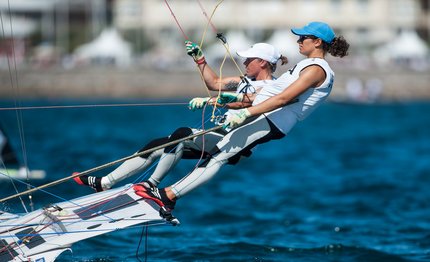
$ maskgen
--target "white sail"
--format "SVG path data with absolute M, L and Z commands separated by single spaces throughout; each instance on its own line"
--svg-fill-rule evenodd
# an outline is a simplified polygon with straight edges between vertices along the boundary
M 46 172 L 43 170 L 29 170 L 26 166 L 21 165 L 10 143 L 8 138 L 0 125 L 0 179 L 7 179 L 11 178 L 18 179 L 44 179 L 46 176 Z
M 8 166 L 18 167 L 19 166 L 19 162 L 14 151 L 13 151 L 8 139 L 1 126 L 0 127 L 0 162 L 3 163 Z

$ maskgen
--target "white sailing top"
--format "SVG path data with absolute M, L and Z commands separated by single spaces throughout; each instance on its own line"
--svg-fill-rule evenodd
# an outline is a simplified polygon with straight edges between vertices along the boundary
M 281 131 L 286 135 L 296 123 L 304 119 L 327 98 L 331 91 L 335 75 L 333 71 L 325 60 L 320 58 L 308 58 L 301 61 L 292 68 L 290 69 L 270 85 L 265 85 L 256 96 L 253 105 L 256 105 L 266 100 L 271 97 L 279 94 L 295 81 L 299 78 L 300 72 L 307 67 L 311 65 L 318 65 L 326 72 L 326 79 L 320 86 L 309 88 L 298 97 L 298 101 L 265 114 L 276 126 Z

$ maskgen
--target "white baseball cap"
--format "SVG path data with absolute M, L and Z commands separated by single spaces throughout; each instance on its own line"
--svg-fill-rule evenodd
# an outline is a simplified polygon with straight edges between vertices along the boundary
M 265 43 L 256 43 L 250 48 L 244 51 L 238 51 L 236 52 L 238 56 L 245 58 L 259 58 L 269 62 L 273 64 L 276 64 L 279 59 L 280 59 L 281 55 L 279 51 L 273 46 L 269 44 Z

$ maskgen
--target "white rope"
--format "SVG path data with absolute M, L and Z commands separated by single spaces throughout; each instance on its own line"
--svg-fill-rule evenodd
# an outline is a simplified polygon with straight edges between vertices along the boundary
M 9 16 L 10 20 L 10 27 L 12 42 L 12 51 L 14 66 L 15 74 L 16 88 L 14 88 L 14 82 L 9 55 L 7 55 L 7 58 L 11 87 L 15 92 L 15 107 L 17 107 L 17 97 L 19 97 L 18 76 L 17 72 L 15 52 L 13 38 L 12 16 Z M 16 110 L 16 115 L 17 119 L 20 138 L 23 155 L 23 161 L 27 167 L 27 159 L 25 143 L 24 136 L 22 118 L 21 112 Z M 2 30 L 3 38 L 5 38 L 5 33 L 3 21 L 3 15 L 0 13 L 1 26 Z M 21 203 L 26 213 L 29 213 L 23 200 L 20 198 Z M 11 182 L 16 192 L 19 191 L 11 178 Z M 33 204 L 32 199 L 30 194 L 29 198 L 30 202 L 30 206 L 33 210 Z M 8 6 L 9 14 L 11 13 L 10 6 L 10 1 L 8 0 Z M 28 171 L 27 173 L 27 182 L 28 180 Z M 3 165 L 4 167 L 4 162 Z
M 149 106 L 169 106 L 184 105 L 188 105 L 188 103 L 182 102 L 166 102 L 164 103 L 143 103 L 121 104 L 96 104 L 74 105 L 64 105 L 42 106 L 37 106 L 15 107 L 10 107 L 0 108 L 0 111 L 23 110 L 28 110 L 49 109 L 63 109 L 84 108 L 88 108 L 109 107 L 128 107 Z

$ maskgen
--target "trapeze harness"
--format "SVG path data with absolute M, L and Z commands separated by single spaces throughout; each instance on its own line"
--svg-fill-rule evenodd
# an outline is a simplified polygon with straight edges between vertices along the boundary
M 243 125 L 233 130 L 223 137 L 216 145 L 208 158 L 197 168 L 191 173 L 173 185 L 172 190 L 175 194 L 177 198 L 179 198 L 211 179 L 219 170 L 223 165 L 228 163 L 233 164 L 238 162 L 241 156 L 250 156 L 252 148 L 259 144 L 282 138 L 288 133 L 297 122 L 304 119 L 328 97 L 332 88 L 334 77 L 334 73 L 325 60 L 316 58 L 311 58 L 303 60 L 281 76 L 278 80 L 272 82 L 261 89 L 254 100 L 253 105 L 256 105 L 280 93 L 292 83 L 298 79 L 301 71 L 307 67 L 313 65 L 319 66 L 326 72 L 326 79 L 320 86 L 308 89 L 298 97 L 296 101 L 283 107 L 262 115 L 247 122 Z

